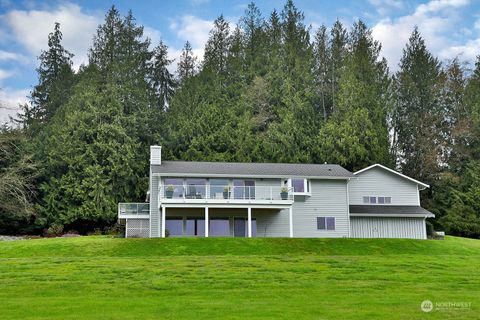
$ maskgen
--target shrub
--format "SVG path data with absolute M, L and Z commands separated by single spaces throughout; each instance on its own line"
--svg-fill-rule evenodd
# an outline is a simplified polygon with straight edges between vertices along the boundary
M 121 232 L 121 227 L 118 223 L 112 226 L 108 226 L 104 228 L 104 233 L 105 235 L 118 236 Z
M 62 234 L 64 226 L 59 224 L 52 224 L 47 230 L 47 236 L 52 237 L 59 236 Z

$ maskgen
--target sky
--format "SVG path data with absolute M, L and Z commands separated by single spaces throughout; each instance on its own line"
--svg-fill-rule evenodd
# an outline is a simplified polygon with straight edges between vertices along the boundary
M 196 55 L 201 59 L 203 55 L 203 49 L 214 19 L 222 14 L 234 25 L 242 15 L 249 1 L 182 0 L 170 1 L 139 0 L 135 1 L 68 1 L 0 0 L 0 123 L 6 121 L 9 115 L 15 115 L 18 111 L 18 104 L 27 102 L 29 93 L 37 82 L 35 69 L 38 65 L 37 57 L 47 46 L 47 38 L 56 21 L 60 23 L 65 48 L 74 54 L 73 62 L 76 69 L 88 60 L 87 53 L 97 26 L 103 21 L 106 12 L 114 4 L 124 16 L 131 9 L 138 23 L 145 27 L 144 31 L 155 46 L 161 38 L 168 46 L 171 58 L 177 58 L 186 40 L 190 41 Z M 377 0 L 296 0 L 295 5 L 305 14 L 305 23 L 312 26 L 312 33 L 322 24 L 330 27 L 338 19 L 348 27 L 357 19 L 362 19 L 372 30 L 373 36 L 382 43 L 382 56 L 386 57 L 392 72 L 397 71 L 402 52 L 415 24 L 417 25 L 430 51 L 442 61 L 447 61 L 456 57 L 471 64 L 480 53 L 480 0 L 427 0 L 423 1 Z M 274 9 L 281 11 L 285 1 L 255 1 L 265 18 Z

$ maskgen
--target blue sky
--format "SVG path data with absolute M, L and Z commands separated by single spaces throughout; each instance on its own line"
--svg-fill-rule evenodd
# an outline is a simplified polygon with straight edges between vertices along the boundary
M 169 45 L 171 57 L 176 59 L 186 39 L 191 42 L 195 53 L 201 58 L 203 54 L 203 47 L 214 19 L 222 14 L 234 25 L 243 13 L 249 1 L 180 0 L 174 1 L 64 1 L 0 0 L 0 122 L 6 120 L 8 114 L 16 114 L 18 103 L 27 101 L 26 96 L 37 81 L 35 71 L 37 64 L 36 58 L 46 46 L 48 33 L 52 30 L 55 21 L 60 22 L 66 48 L 75 54 L 74 62 L 76 68 L 87 59 L 87 51 L 96 28 L 111 5 L 115 4 L 123 15 L 131 8 L 137 21 L 145 27 L 145 32 L 155 43 L 162 39 Z M 476 56 L 480 54 L 480 0 L 432 0 L 418 1 L 380 0 L 345 0 L 339 1 L 317 0 L 296 0 L 295 5 L 305 13 L 306 23 L 311 25 L 313 31 L 323 23 L 329 28 L 337 18 L 349 27 L 358 18 L 364 20 L 373 30 L 373 36 L 383 44 L 382 54 L 388 59 L 391 70 L 395 71 L 403 49 L 414 25 L 418 25 L 427 42 L 429 49 L 443 61 L 459 56 L 462 61 L 473 62 Z M 266 18 L 274 8 L 280 11 L 285 1 L 269 1 L 255 2 Z

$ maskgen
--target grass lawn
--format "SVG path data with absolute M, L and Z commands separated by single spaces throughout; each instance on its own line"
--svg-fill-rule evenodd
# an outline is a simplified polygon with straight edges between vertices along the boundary
M 480 319 L 480 240 L 475 240 L 450 237 L 443 241 L 428 241 L 387 239 L 249 239 L 217 238 L 117 239 L 105 237 L 83 237 L 0 242 L 0 319 L 267 319 Z M 425 313 L 420 310 L 422 300 L 430 300 L 434 303 L 471 303 L 467 308 L 443 304 L 444 308 Z

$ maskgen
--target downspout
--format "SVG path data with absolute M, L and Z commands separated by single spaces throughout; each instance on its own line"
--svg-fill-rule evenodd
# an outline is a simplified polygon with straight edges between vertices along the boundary
M 351 223 L 350 219 L 349 202 L 349 189 L 348 185 L 351 178 L 348 178 L 346 186 L 346 191 L 347 207 L 348 225 L 348 237 L 351 238 Z

